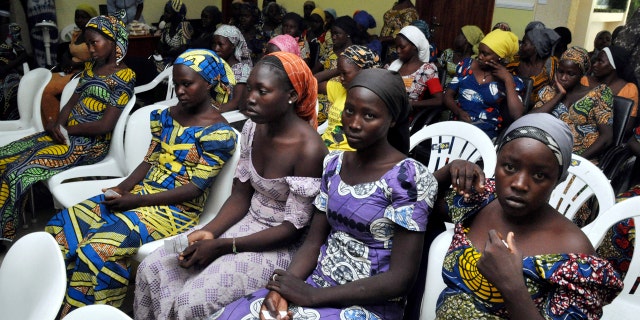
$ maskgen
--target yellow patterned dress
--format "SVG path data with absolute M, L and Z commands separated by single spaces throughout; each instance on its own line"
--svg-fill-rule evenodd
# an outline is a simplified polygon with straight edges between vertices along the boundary
M 130 259 L 142 244 L 177 234 L 195 226 L 204 207 L 211 186 L 224 164 L 232 155 L 235 149 L 237 138 L 235 131 L 227 124 L 221 122 L 208 126 L 183 127 L 170 116 L 170 109 L 152 111 L 150 116 L 152 140 L 144 161 L 151 165 L 146 175 L 130 192 L 137 195 L 154 194 L 192 184 L 204 192 L 199 196 L 181 203 L 140 207 L 122 212 L 112 211 L 103 204 L 104 194 L 97 195 L 58 213 L 48 223 L 45 230 L 53 235 L 63 251 L 67 267 L 69 288 L 64 300 L 62 315 L 77 307 L 96 303 L 120 306 L 126 294 L 130 272 Z
M 96 163 L 103 159 L 107 153 L 110 145 L 111 133 L 93 136 L 70 136 L 70 145 L 55 143 L 51 137 L 45 132 L 40 132 L 13 142 L 0 148 L 0 238 L 13 239 L 23 208 L 20 204 L 23 197 L 34 183 L 45 180 L 60 172 L 76 166 Z M 108 106 L 115 107 L 122 110 L 134 94 L 135 74 L 129 67 L 106 76 L 94 75 L 92 63 L 87 63 L 80 77 L 79 83 L 74 92 L 81 97 L 71 111 L 67 123 L 67 127 L 100 120 Z

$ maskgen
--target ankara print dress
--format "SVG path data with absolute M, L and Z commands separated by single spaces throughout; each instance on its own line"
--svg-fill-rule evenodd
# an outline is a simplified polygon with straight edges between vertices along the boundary
M 344 152 L 336 151 L 326 156 L 320 194 L 315 199 L 316 208 L 326 213 L 331 230 L 325 242 L 321 248 L 317 266 L 306 280 L 307 284 L 316 288 L 336 286 L 389 271 L 393 243 L 394 229 L 397 226 L 416 232 L 424 232 L 437 191 L 437 183 L 435 179 L 421 163 L 409 158 L 401 161 L 377 180 L 352 186 L 342 181 L 340 174 Z M 406 297 L 397 297 L 387 301 L 372 305 L 355 305 L 344 308 L 309 308 L 290 305 L 288 309 L 294 313 L 293 319 L 313 320 L 318 319 L 383 319 L 387 320 L 402 319 Z M 209 319 L 245 320 L 259 319 L 259 309 L 268 290 L 263 289 L 238 300 L 227 306 Z

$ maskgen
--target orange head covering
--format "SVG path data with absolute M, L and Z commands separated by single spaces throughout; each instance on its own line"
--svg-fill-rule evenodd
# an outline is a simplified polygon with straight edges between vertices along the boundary
M 313 74 L 304 61 L 299 56 L 288 52 L 280 51 L 271 53 L 268 55 L 273 56 L 280 60 L 294 89 L 298 93 L 298 98 L 295 110 L 297 115 L 301 118 L 307 121 L 315 128 L 317 128 L 317 114 L 316 110 L 317 98 L 317 81 Z

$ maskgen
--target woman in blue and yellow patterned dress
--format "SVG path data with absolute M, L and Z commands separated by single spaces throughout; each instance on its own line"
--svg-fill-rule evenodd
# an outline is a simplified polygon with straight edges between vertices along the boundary
M 128 35 L 124 24 L 114 16 L 93 17 L 86 26 L 85 39 L 93 60 L 86 63 L 78 84 L 73 95 L 60 112 L 57 120 L 49 119 L 45 126 L 45 131 L 20 139 L 0 148 L 0 239 L 13 239 L 22 208 L 20 204 L 25 194 L 34 183 L 45 180 L 60 172 L 75 166 L 91 164 L 101 161 L 106 155 L 110 146 L 111 133 L 122 111 L 134 93 L 135 73 L 121 62 L 127 51 Z M 68 142 L 62 132 L 65 128 L 69 136 Z
M 454 161 L 434 173 L 440 187 L 447 187 L 453 182 L 454 191 L 446 192 L 444 198 L 448 212 L 455 225 L 454 234 L 442 266 L 442 276 L 447 286 L 440 295 L 437 303 L 436 318 L 442 319 L 598 319 L 602 314 L 602 307 L 611 302 L 622 289 L 622 279 L 609 262 L 597 256 L 589 240 L 576 225 L 548 204 L 548 200 L 555 186 L 566 178 L 570 162 L 573 139 L 569 127 L 558 119 L 548 114 L 529 114 L 518 119 L 507 129 L 497 148 L 498 156 L 494 179 L 486 179 L 477 165 L 459 160 Z
M 105 189 L 105 194 L 97 195 L 58 213 L 48 223 L 45 230 L 53 235 L 60 245 L 67 264 L 69 286 L 63 305 L 62 316 L 79 306 L 97 303 L 120 306 L 126 294 L 130 270 L 130 258 L 142 244 L 177 234 L 195 226 L 209 194 L 209 189 L 224 164 L 233 155 L 238 137 L 216 107 L 228 100 L 230 88 L 227 72 L 231 72 L 229 66 L 211 50 L 187 50 L 174 61 L 173 76 L 178 105 L 162 110 L 152 111 L 150 118 L 152 140 L 143 162 L 124 180 L 117 186 Z M 216 99 L 212 107 L 211 90 L 216 91 Z

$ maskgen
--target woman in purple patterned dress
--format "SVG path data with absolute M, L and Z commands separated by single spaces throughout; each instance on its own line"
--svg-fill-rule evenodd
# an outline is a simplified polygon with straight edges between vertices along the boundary
M 316 210 L 308 236 L 287 270 L 276 269 L 266 288 L 239 299 L 218 312 L 210 319 L 269 319 L 268 315 L 282 319 L 402 319 L 407 293 L 413 283 L 420 261 L 425 228 L 437 191 L 437 182 L 423 165 L 405 156 L 409 149 L 408 122 L 409 105 L 403 81 L 397 73 L 381 69 L 367 69 L 361 71 L 350 83 L 342 120 L 348 143 L 357 151 L 335 151 L 325 158 L 320 194 L 315 199 Z
M 314 128 L 316 121 L 315 105 L 317 88 L 316 80 L 304 61 L 293 53 L 277 52 L 264 57 L 252 71 L 247 84 L 248 90 L 246 115 L 251 119 L 246 121 L 241 138 L 241 154 L 231 195 L 213 220 L 202 228 L 188 235 L 189 246 L 180 254 L 169 253 L 162 248 L 154 252 L 141 263 L 137 274 L 134 307 L 135 319 L 197 319 L 207 317 L 230 302 L 265 286 L 274 269 L 287 267 L 300 242 L 300 238 L 312 218 L 314 197 L 319 191 L 322 162 L 327 150 Z

